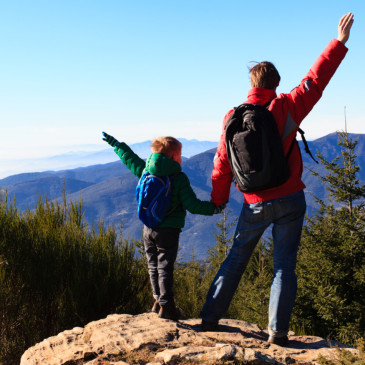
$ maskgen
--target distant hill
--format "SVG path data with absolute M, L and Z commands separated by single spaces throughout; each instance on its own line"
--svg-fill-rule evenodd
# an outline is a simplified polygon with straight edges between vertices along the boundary
M 112 224 L 118 227 L 123 226 L 123 233 L 125 237 L 140 239 L 142 226 L 137 216 L 137 205 L 135 197 L 135 189 L 138 179 L 119 161 L 110 163 L 78 168 L 70 170 L 29 173 L 10 176 L 0 181 L 1 190 L 7 189 L 9 201 L 13 201 L 15 196 L 17 207 L 21 210 L 32 208 L 40 196 L 46 196 L 50 199 L 61 199 L 63 185 L 65 189 L 67 198 L 76 201 L 82 199 L 85 212 L 85 217 L 90 224 L 97 224 L 102 221 L 107 225 Z M 199 258 L 206 258 L 207 248 L 215 244 L 213 232 L 217 231 L 215 224 L 222 216 L 207 217 L 187 213 L 186 225 L 181 235 L 180 252 L 181 258 L 188 259 L 193 252 Z M 211 188 L 211 173 L 213 166 L 213 158 L 217 148 L 213 148 L 184 160 L 182 164 L 182 169 L 188 176 L 195 192 L 200 199 L 209 200 Z M 317 209 L 314 196 L 326 200 L 327 193 L 321 181 L 310 173 L 312 169 L 324 173 L 323 168 L 315 163 L 302 149 L 304 165 L 303 179 L 306 185 L 306 195 L 309 215 Z M 327 160 L 331 160 L 340 154 L 336 132 L 308 143 L 313 153 L 321 152 Z M 231 212 L 229 216 L 231 221 L 239 215 L 243 201 L 243 196 L 232 184 L 230 199 L 227 210 Z M 358 157 L 357 162 L 361 168 L 358 176 L 363 184 L 365 180 L 365 135 L 349 135 L 353 138 L 359 137 L 356 152 Z
M 108 163 L 118 161 L 118 158 L 112 149 L 105 142 L 105 149 L 94 151 L 75 151 L 43 158 L 24 158 L 20 160 L 12 160 L 11 157 L 5 161 L 1 161 L 0 178 L 16 174 L 19 171 L 32 173 L 35 171 L 60 170 L 73 169 L 80 167 Z M 212 148 L 216 148 L 219 142 L 205 141 L 199 141 L 195 139 L 190 140 L 182 138 L 179 138 L 183 145 L 182 155 L 187 158 Z M 146 158 L 150 153 L 150 145 L 151 141 L 145 141 L 140 143 L 130 144 L 131 148 L 142 158 Z M 89 149 L 93 146 L 87 146 Z M 84 147 L 80 146 L 81 150 Z M 96 149 L 98 146 L 94 146 Z

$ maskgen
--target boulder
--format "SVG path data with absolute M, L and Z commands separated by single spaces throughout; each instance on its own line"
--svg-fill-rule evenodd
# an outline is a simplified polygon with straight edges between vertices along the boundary
M 320 356 L 333 360 L 338 354 L 337 348 L 342 348 L 357 353 L 355 349 L 314 336 L 297 336 L 293 333 L 288 334 L 290 342 L 287 348 L 267 343 L 268 332 L 256 325 L 243 321 L 222 319 L 216 332 L 201 332 L 200 319 L 190 319 L 177 322 L 161 319 L 154 313 L 146 313 L 138 315 L 117 314 L 110 315 L 104 319 L 89 323 L 83 328 L 78 327 L 60 333 L 43 341 L 28 349 L 21 358 L 21 365 L 77 365 L 84 364 L 93 365 L 106 364 L 110 365 L 143 364 L 153 365 L 186 363 L 215 364 L 243 363 L 248 364 L 303 364 L 316 363 Z

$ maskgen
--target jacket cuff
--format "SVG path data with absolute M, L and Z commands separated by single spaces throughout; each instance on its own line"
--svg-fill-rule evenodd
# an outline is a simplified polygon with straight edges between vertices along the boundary
M 336 39 L 332 39 L 326 48 L 327 53 L 328 55 L 332 55 L 334 54 L 342 59 L 343 59 L 348 51 L 348 48 L 341 42 Z

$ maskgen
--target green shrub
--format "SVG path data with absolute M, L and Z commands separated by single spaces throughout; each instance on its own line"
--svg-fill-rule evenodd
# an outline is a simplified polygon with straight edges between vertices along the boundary
M 139 313 L 145 311 L 149 304 L 150 289 L 147 269 L 142 259 L 136 256 L 134 246 L 122 237 L 118 239 L 115 230 L 111 228 L 104 229 L 103 224 L 89 230 L 83 219 L 82 203 L 61 204 L 40 200 L 35 210 L 20 215 L 15 207 L 8 203 L 6 196 L 0 196 L 0 363 L 8 364 L 19 363 L 20 356 L 27 348 L 44 339 L 66 329 L 84 325 L 93 320 L 100 319 L 111 313 Z

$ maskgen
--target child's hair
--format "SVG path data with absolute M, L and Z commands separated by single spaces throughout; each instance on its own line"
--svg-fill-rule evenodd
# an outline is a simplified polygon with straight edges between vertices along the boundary
M 180 153 L 182 148 L 182 145 L 180 141 L 179 142 L 176 138 L 169 136 L 165 136 L 167 137 L 158 137 L 151 141 L 151 149 L 153 153 L 159 153 L 167 157 L 172 158 L 176 153 Z
M 280 80 L 280 75 L 275 67 L 272 63 L 267 61 L 263 61 L 250 68 L 249 72 L 251 77 L 251 87 L 265 88 L 268 89 L 275 90 L 279 84 Z

